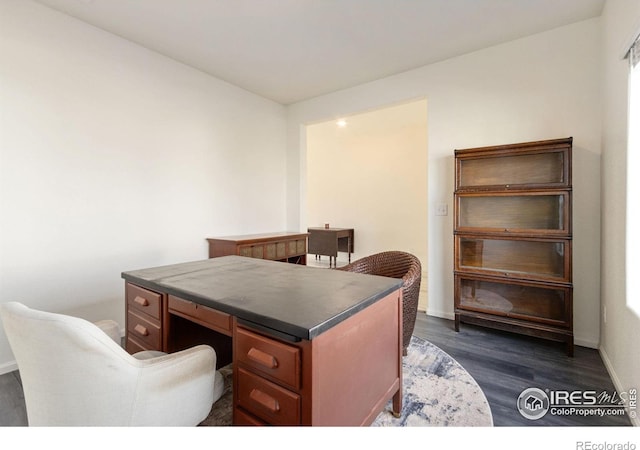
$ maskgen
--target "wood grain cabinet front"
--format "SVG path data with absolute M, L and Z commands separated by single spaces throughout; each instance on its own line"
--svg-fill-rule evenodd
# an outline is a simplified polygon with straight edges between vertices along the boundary
M 516 281 L 508 282 L 502 279 L 464 275 L 457 275 L 455 279 L 456 299 L 456 309 L 484 313 L 489 312 L 497 316 L 530 321 L 566 329 L 571 328 L 571 301 L 572 293 L 570 288 L 560 285 L 556 286 L 543 283 Z
M 269 424 L 250 414 L 244 412 L 243 410 L 236 408 L 234 411 L 234 425 L 239 426 L 265 426 Z
M 492 236 L 465 235 L 459 234 L 455 237 L 454 246 L 456 255 L 455 262 L 455 270 L 460 273 L 475 273 L 501 276 L 507 278 L 522 278 L 530 280 L 569 282 L 571 277 L 571 265 L 569 260 L 571 241 L 564 239 L 526 239 L 500 238 Z
M 126 288 L 127 305 L 129 309 L 137 311 L 155 319 L 159 320 L 161 319 L 162 305 L 162 295 L 129 283 L 127 283 Z
M 299 394 L 282 387 L 240 367 L 238 369 L 238 393 L 237 402 L 238 406 L 273 425 L 300 425 L 300 420 L 301 398 Z
M 569 204 L 570 198 L 568 191 L 535 191 L 531 192 L 523 191 L 522 192 L 476 193 L 459 193 L 456 197 L 456 204 L 455 229 L 461 232 L 476 232 L 503 233 L 511 235 L 534 236 L 567 236 L 571 233 L 569 216 L 571 209 Z
M 228 314 L 172 295 L 168 295 L 168 309 L 169 313 L 180 316 L 231 337 L 232 331 L 232 317 Z
M 232 255 L 286 262 L 305 265 L 307 252 L 307 239 L 308 233 L 286 232 L 272 233 L 211 238 L 207 238 L 209 246 L 209 258 Z
M 282 382 L 291 389 L 300 389 L 301 366 L 300 351 L 297 347 L 278 342 L 240 327 L 236 334 L 236 360 L 244 364 L 250 369 L 276 381 Z
M 130 310 L 127 315 L 127 329 L 128 341 L 131 341 L 144 350 L 160 350 L 162 347 L 162 342 L 161 327 L 159 322 L 150 320 L 143 315 Z
M 134 353 L 145 350 L 152 350 L 163 351 L 163 346 L 162 326 L 163 312 L 163 295 L 130 283 L 126 283 L 125 287 L 126 303 L 126 350 L 130 353 Z
M 456 161 L 456 191 L 500 190 L 504 189 L 571 188 L 571 138 L 563 139 L 531 142 L 473 149 L 457 150 Z
M 275 425 L 297 425 L 301 424 L 302 385 L 302 372 L 301 349 L 297 347 L 242 327 L 236 327 L 234 339 L 235 368 L 234 377 L 234 391 L 236 402 L 235 423 L 253 416 L 255 421 L 262 421 Z

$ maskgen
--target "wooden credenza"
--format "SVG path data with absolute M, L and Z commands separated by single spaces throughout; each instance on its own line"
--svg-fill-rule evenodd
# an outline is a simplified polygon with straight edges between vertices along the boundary
M 277 233 L 271 233 L 207 238 L 209 245 L 209 258 L 232 255 L 242 256 L 261 259 L 273 260 L 298 264 L 306 265 L 308 233 L 290 232 L 279 232 Z

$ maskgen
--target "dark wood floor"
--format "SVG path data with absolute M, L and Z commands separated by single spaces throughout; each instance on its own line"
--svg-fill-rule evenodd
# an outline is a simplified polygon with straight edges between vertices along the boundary
M 452 321 L 427 316 L 419 312 L 414 334 L 435 344 L 454 358 L 473 376 L 483 390 L 490 404 L 495 426 L 630 426 L 628 417 L 607 417 L 553 416 L 549 414 L 542 418 L 534 421 L 523 418 L 516 408 L 517 398 L 524 389 L 531 387 L 554 390 L 580 390 L 613 391 L 614 387 L 597 350 L 576 346 L 574 358 L 566 357 L 563 345 L 532 338 L 462 324 L 459 334 L 454 331 Z M 25 405 L 18 373 L 14 372 L 0 376 L 0 426 L 23 426 L 27 424 Z
M 533 387 L 545 390 L 589 390 L 613 392 L 615 388 L 597 350 L 576 346 L 574 357 L 567 357 L 564 344 L 469 325 L 461 324 L 459 333 L 454 332 L 453 321 L 431 317 L 420 312 L 413 335 L 429 340 L 455 359 L 471 374 L 482 389 L 491 407 L 495 426 L 631 426 L 628 416 L 584 417 L 574 415 L 564 416 L 554 416 L 548 413 L 542 419 L 528 420 L 520 414 L 516 406 L 517 398 L 524 389 Z
M 27 420 L 25 404 L 20 380 L 18 372 L 14 371 L 0 376 L 0 426 L 23 426 L 27 425 Z

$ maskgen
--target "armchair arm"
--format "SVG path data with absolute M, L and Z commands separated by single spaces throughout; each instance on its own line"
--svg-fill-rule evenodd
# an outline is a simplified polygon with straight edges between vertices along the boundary
M 112 320 L 102 320 L 94 323 L 97 326 L 111 338 L 115 342 L 119 345 L 121 345 L 121 335 L 118 323 Z
M 131 425 L 144 426 L 189 426 L 196 425 L 206 418 L 214 401 L 216 355 L 214 350 L 206 345 L 199 345 L 182 351 L 146 360 L 136 360 L 135 364 L 139 365 L 136 399 L 132 412 Z

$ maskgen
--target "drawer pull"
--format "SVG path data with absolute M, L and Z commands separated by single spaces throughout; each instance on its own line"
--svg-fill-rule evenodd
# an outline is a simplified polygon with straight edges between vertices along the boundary
M 148 329 L 142 325 L 141 324 L 137 324 L 134 328 L 134 330 L 138 333 L 143 336 L 148 336 L 149 334 Z
M 274 369 L 278 367 L 278 361 L 274 356 L 252 347 L 247 354 L 248 358 L 257 363 L 261 365 L 270 369 Z
M 249 396 L 252 400 L 263 406 L 269 410 L 273 412 L 278 412 L 280 409 L 279 402 L 274 398 L 258 389 L 254 389 L 250 392 Z
M 149 306 L 149 301 L 145 298 L 138 296 L 136 296 L 134 300 L 134 302 L 144 307 Z

